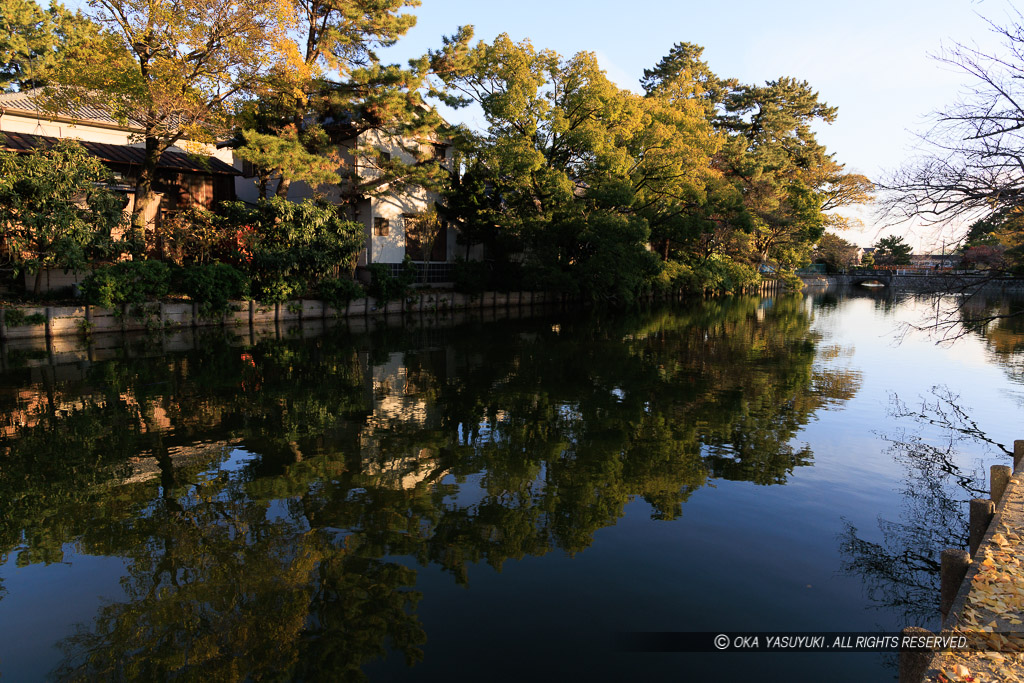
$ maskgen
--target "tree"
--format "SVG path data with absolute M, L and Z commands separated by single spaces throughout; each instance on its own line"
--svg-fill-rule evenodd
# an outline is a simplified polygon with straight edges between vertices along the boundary
M 728 96 L 721 125 L 731 136 L 725 152 L 724 169 L 742 191 L 746 209 L 751 215 L 755 253 L 759 261 L 778 260 L 788 267 L 796 266 L 809 255 L 810 248 L 823 234 L 825 226 L 824 208 L 826 199 L 817 192 L 831 176 L 822 172 L 824 167 L 834 169 L 837 165 L 813 134 L 812 125 L 815 121 L 834 122 L 838 111 L 820 100 L 807 82 L 785 77 L 761 86 L 741 86 Z
M 320 154 L 310 151 L 311 147 L 324 147 L 325 135 L 322 128 L 316 127 L 300 131 L 296 125 L 288 125 L 276 135 L 258 132 L 254 129 L 242 129 L 241 134 L 242 145 L 235 151 L 238 157 L 252 164 L 256 170 L 260 199 L 266 199 L 271 176 L 278 175 L 279 179 L 276 195 L 287 196 L 287 189 L 292 181 L 306 182 L 314 187 L 325 183 L 338 182 L 340 178 L 336 171 L 340 161 L 335 154 Z
M 65 54 L 80 47 L 83 43 L 94 39 L 99 35 L 100 27 L 92 22 L 79 11 L 71 12 L 58 2 L 53 2 L 48 10 L 44 10 L 33 0 L 0 0 L 0 61 L 0 93 L 15 90 L 21 91 L 48 84 L 55 67 Z
M 815 260 L 826 264 L 831 272 L 843 272 L 857 263 L 857 246 L 840 237 L 826 231 L 822 236 L 815 249 Z
M 381 63 L 375 49 L 392 45 L 415 24 L 415 17 L 402 11 L 419 5 L 418 0 L 348 0 L 342 3 L 319 0 L 293 0 L 288 4 L 291 41 L 286 49 L 297 57 L 288 69 L 276 69 L 266 78 L 264 95 L 244 108 L 239 119 L 246 130 L 240 154 L 258 167 L 262 192 L 271 176 L 277 179 L 275 194 L 286 198 L 292 182 L 298 180 L 316 184 L 339 181 L 343 199 L 354 210 L 362 198 L 419 187 L 437 187 L 447 176 L 430 142 L 440 142 L 444 122 L 434 109 L 425 105 L 422 95 L 432 61 L 427 57 L 411 61 L 408 67 Z M 472 31 L 462 28 L 439 54 L 464 47 Z M 326 156 L 319 164 L 325 172 L 341 169 L 340 176 L 328 177 L 327 172 L 309 174 L 311 156 Z M 383 142 L 413 157 L 411 164 L 399 154 L 381 155 Z M 272 144 L 252 133 L 278 138 Z
M 835 230 L 846 228 L 850 221 L 833 210 L 870 200 L 873 186 L 865 176 L 848 173 L 817 141 L 811 126 L 817 121 L 833 122 L 837 110 L 822 102 L 806 82 L 784 77 L 757 87 L 716 76 L 701 58 L 703 48 L 689 43 L 679 43 L 652 69 L 645 70 L 642 82 L 648 97 L 663 95 L 676 81 L 692 82 L 686 98 L 700 103 L 719 140 L 720 149 L 713 158 L 712 169 L 715 173 L 706 184 L 707 192 L 662 227 L 652 221 L 655 248 L 666 257 L 675 250 L 680 259 L 702 263 L 717 254 L 744 264 L 770 260 L 789 268 L 807 260 L 811 247 L 827 226 Z
M 344 219 L 334 206 L 307 199 L 300 203 L 287 201 L 279 196 L 252 204 L 241 202 L 225 202 L 222 209 L 226 216 L 225 223 L 236 228 L 241 248 L 247 255 L 243 267 L 249 271 L 256 294 L 262 301 L 281 301 L 313 290 L 316 284 L 330 276 L 337 277 L 339 269 L 348 263 L 354 268 L 355 257 L 364 246 L 364 229 L 361 223 Z
M 43 268 L 76 269 L 86 265 L 90 256 L 111 256 L 114 252 L 112 233 L 123 221 L 123 205 L 117 195 L 101 185 L 109 178 L 110 172 L 99 159 L 89 154 L 76 142 L 62 140 L 50 148 L 22 155 L 0 150 L 0 235 L 6 252 L 16 269 L 37 274 L 33 292 L 39 294 Z
M 131 226 L 137 231 L 144 231 L 157 199 L 153 188 L 160 154 L 180 141 L 213 142 L 229 130 L 233 104 L 256 90 L 272 67 L 284 68 L 292 55 L 279 51 L 286 25 L 275 12 L 276 6 L 253 0 L 159 0 L 143 3 L 132 0 L 93 0 L 94 19 L 108 32 L 67 53 L 53 79 L 62 86 L 50 93 L 53 106 L 76 103 L 100 106 L 125 123 L 131 122 L 142 128 L 145 155 L 137 181 Z
M 639 97 L 610 83 L 592 53 L 580 53 L 566 60 L 550 50 L 537 50 L 528 42 L 514 43 L 504 34 L 490 44 L 482 43 L 437 71 L 453 102 L 476 102 L 482 109 L 488 125 L 481 135 L 464 135 L 465 177 L 455 182 L 457 187 L 485 189 L 482 201 L 454 200 L 449 205 L 463 210 L 456 220 L 488 234 L 482 241 L 522 256 L 528 267 L 550 287 L 580 288 L 595 299 L 631 299 L 659 268 L 646 248 L 654 224 L 665 236 L 688 205 L 701 203 L 706 183 L 715 175 L 709 164 L 720 143 L 706 118 L 694 79 L 677 78 L 652 97 Z
M 890 177 L 882 184 L 886 191 L 885 208 L 897 218 L 916 218 L 935 225 L 958 220 L 974 220 L 1019 211 L 1024 205 L 1024 174 L 1020 162 L 1024 154 L 1024 51 L 1024 15 L 1014 9 L 1006 26 L 989 21 L 990 29 L 1003 40 L 1003 54 L 991 54 L 962 43 L 956 43 L 936 56 L 938 60 L 964 73 L 972 79 L 972 84 L 958 102 L 933 114 L 933 126 L 922 135 L 920 155 Z
M 1002 270 L 1006 265 L 1006 261 L 1003 247 L 996 245 L 978 245 L 965 248 L 963 252 L 962 261 L 965 267 L 983 270 Z
M 890 236 L 879 239 L 875 244 L 874 259 L 877 264 L 882 265 L 907 265 L 911 263 L 912 247 L 903 240 L 902 236 Z

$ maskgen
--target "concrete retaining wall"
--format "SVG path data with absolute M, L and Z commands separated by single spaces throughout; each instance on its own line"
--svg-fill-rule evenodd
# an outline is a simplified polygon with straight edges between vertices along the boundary
M 0 341 L 89 334 L 214 326 L 245 326 L 339 318 L 435 314 L 453 310 L 505 308 L 566 303 L 570 301 L 562 296 L 537 292 L 485 293 L 473 295 L 434 290 L 420 290 L 400 299 L 384 302 L 367 297 L 350 301 L 347 306 L 337 309 L 320 300 L 303 299 L 276 304 L 264 304 L 253 301 L 230 301 L 231 310 L 222 315 L 204 317 L 197 304 L 189 302 L 153 302 L 114 310 L 91 306 L 22 306 L 0 309 Z

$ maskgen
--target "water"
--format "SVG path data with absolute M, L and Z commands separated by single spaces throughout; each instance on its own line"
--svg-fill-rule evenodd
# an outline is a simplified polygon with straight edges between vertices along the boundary
M 989 464 L 1009 462 L 999 449 L 903 413 L 955 421 L 960 408 L 991 441 L 1009 444 L 1019 433 L 1024 327 L 1010 319 L 946 347 L 916 335 L 895 343 L 898 325 L 928 313 L 929 300 L 842 293 L 801 297 L 725 299 L 613 317 L 555 313 L 499 322 L 386 327 L 361 335 L 338 326 L 310 339 L 264 339 L 253 345 L 213 334 L 188 351 L 163 354 L 147 339 L 111 360 L 55 365 L 10 351 L 0 388 L 0 674 L 7 680 L 201 678 L 205 679 L 410 680 L 634 679 L 665 675 L 730 680 L 758 675 L 796 680 L 892 680 L 894 656 L 883 654 L 635 653 L 618 648 L 617 633 L 636 631 L 895 631 L 906 625 L 937 626 L 937 557 L 941 549 L 966 542 L 966 507 Z

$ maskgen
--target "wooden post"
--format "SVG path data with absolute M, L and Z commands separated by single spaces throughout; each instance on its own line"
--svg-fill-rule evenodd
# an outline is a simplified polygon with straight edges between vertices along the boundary
M 994 465 L 990 467 L 990 484 L 991 498 L 995 505 L 998 505 L 1004 494 L 1012 475 L 1012 471 L 1010 467 L 1005 465 Z
M 1021 465 L 1024 460 L 1024 440 L 1014 440 L 1014 470 L 1020 469 Z
M 994 504 L 992 500 L 988 499 L 973 499 L 970 501 L 969 524 L 969 550 L 972 557 L 976 554 L 982 540 L 994 514 Z
M 961 549 L 947 549 L 942 551 L 941 556 L 940 581 L 940 609 L 942 621 L 945 622 L 957 594 L 971 562 L 969 554 Z
M 905 648 L 901 647 L 899 657 L 899 683 L 921 683 L 932 659 L 933 654 L 930 648 Z M 902 630 L 901 635 L 915 637 L 935 635 L 928 630 L 917 627 L 907 627 Z

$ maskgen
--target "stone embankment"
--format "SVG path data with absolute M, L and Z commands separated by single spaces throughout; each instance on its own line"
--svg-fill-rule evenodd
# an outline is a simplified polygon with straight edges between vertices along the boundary
M 969 552 L 962 549 L 949 549 L 942 552 L 940 608 L 942 615 L 942 637 L 964 637 L 965 647 L 934 653 L 927 651 L 905 651 L 901 653 L 900 683 L 919 683 L 923 681 L 942 683 L 966 682 L 979 683 L 1024 683 L 1024 440 L 1014 443 L 1014 467 L 992 466 L 990 476 L 990 498 L 972 500 L 970 504 Z M 904 634 L 928 634 L 922 629 L 905 629 Z

